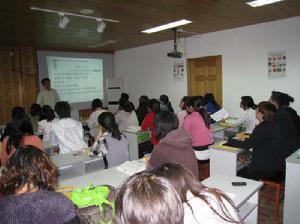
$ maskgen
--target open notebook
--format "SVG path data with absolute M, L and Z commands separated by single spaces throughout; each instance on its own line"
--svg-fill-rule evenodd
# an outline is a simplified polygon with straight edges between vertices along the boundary
M 144 159 L 138 159 L 140 160 L 127 161 L 120 165 L 116 167 L 117 170 L 131 176 L 132 175 L 141 171 L 145 170 L 146 168 L 146 163 Z

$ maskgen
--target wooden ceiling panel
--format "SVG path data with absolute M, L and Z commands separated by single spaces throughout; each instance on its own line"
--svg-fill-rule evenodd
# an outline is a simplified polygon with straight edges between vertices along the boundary
M 181 28 L 201 34 L 211 32 L 254 24 L 292 17 L 300 15 L 300 0 L 287 0 L 274 4 L 256 8 L 252 8 L 244 3 L 248 0 L 153 0 L 66 0 L 0 0 L 0 26 L 1 30 L 0 41 L 0 45 L 4 47 L 8 47 L 20 45 L 28 45 L 46 49 L 63 49 L 101 51 L 112 51 L 145 45 L 172 39 L 174 35 L 169 30 L 149 35 L 141 33 L 142 30 L 158 25 L 185 18 L 194 22 Z M 78 13 L 82 9 L 94 9 L 92 16 L 115 19 L 120 21 L 120 23 L 107 23 L 103 34 L 96 33 L 96 29 L 97 25 L 96 21 L 69 16 L 70 22 L 65 29 L 61 29 L 57 26 L 59 19 L 58 15 L 44 12 L 33 11 L 28 8 L 32 6 L 67 12 Z M 110 40 L 117 40 L 117 43 L 104 46 L 100 45 Z

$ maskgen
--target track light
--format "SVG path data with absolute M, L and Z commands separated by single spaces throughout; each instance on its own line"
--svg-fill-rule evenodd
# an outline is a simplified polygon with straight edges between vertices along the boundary
M 66 27 L 70 20 L 66 17 L 66 15 L 70 17 L 77 17 L 85 19 L 90 19 L 98 22 L 98 25 L 96 31 L 102 34 L 106 26 L 106 23 L 104 22 L 108 22 L 119 23 L 119 21 L 114 19 L 104 18 L 97 17 L 85 15 L 59 11 L 49 9 L 34 7 L 30 7 L 31 10 L 41 11 L 44 12 L 57 14 L 60 16 L 60 20 L 58 24 L 58 26 L 62 29 L 66 28 Z
M 104 29 L 105 29 L 106 25 L 104 21 L 100 19 L 101 20 L 97 19 L 95 20 L 99 23 L 98 24 L 96 31 L 99 33 L 103 33 Z
M 59 13 L 60 19 L 59 24 L 58 22 L 58 26 L 62 29 L 66 28 L 66 27 L 70 20 L 62 13 Z

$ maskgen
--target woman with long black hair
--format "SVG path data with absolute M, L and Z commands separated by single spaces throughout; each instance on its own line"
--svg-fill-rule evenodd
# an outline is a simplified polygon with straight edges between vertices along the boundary
M 124 135 L 120 132 L 114 116 L 111 112 L 104 112 L 98 116 L 98 121 L 100 128 L 99 135 L 98 135 L 94 144 L 92 148 L 94 154 L 100 154 L 103 156 L 105 164 L 107 162 L 106 166 L 107 168 L 116 166 L 121 164 L 129 159 L 128 142 Z
M 196 96 L 191 98 L 189 104 L 187 108 L 189 115 L 185 118 L 184 125 L 183 125 L 187 133 L 191 135 L 192 141 L 192 145 L 195 151 L 197 159 L 205 161 L 205 160 L 209 160 L 209 151 L 208 146 L 213 143 L 213 139 L 212 130 L 210 127 L 210 120 L 205 109 L 205 102 L 203 96 Z
M 12 128 L 8 136 L 5 137 L 2 143 L 1 158 L 1 162 L 2 166 L 6 166 L 6 163 L 9 158 L 14 154 L 16 149 L 22 146 L 31 145 L 32 145 L 38 148 L 43 151 L 44 151 L 44 147 L 41 140 L 38 136 L 35 136 L 33 132 L 33 128 L 29 117 L 25 114 L 21 114 L 21 115 L 16 117 L 13 121 L 12 124 Z
M 258 123 L 258 121 L 256 118 L 256 110 L 255 112 L 256 106 L 251 96 L 242 96 L 241 99 L 240 103 L 240 107 L 243 111 L 239 116 L 237 120 L 227 121 L 226 122 L 226 123 L 238 126 L 239 125 L 240 125 L 246 129 L 244 130 L 248 133 L 252 133 L 253 130 Z

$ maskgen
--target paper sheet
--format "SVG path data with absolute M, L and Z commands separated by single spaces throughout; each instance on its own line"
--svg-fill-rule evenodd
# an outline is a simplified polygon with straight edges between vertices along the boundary
M 223 108 L 213 114 L 211 115 L 210 115 L 212 119 L 216 121 L 217 122 L 221 121 L 223 119 L 227 118 L 229 115 L 229 113 Z
M 130 175 L 130 176 L 141 171 L 145 170 L 146 168 L 146 162 L 142 159 L 138 160 L 130 161 L 127 161 L 120 165 L 116 167 L 117 170 L 126 174 Z

